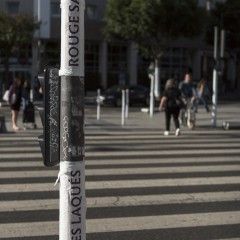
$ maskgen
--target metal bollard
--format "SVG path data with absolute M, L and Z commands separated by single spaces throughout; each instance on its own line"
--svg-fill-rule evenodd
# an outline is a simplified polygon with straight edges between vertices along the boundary
M 126 107 L 125 112 L 125 118 L 128 118 L 129 116 L 129 89 L 126 89 L 126 95 L 125 93 L 126 97 L 126 106 L 125 109 Z
M 122 119 L 121 123 L 123 127 L 125 124 L 125 110 L 126 106 L 125 101 L 126 103 L 125 99 L 126 101 L 125 97 L 126 99 L 125 90 L 122 90 L 122 117 L 121 121 Z
M 150 97 L 150 102 L 149 111 L 150 117 L 153 117 L 154 111 L 154 77 L 155 76 L 151 75 L 151 82 Z

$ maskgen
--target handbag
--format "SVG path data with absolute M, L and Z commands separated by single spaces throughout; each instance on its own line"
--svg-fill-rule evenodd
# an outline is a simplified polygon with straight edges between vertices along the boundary
M 17 99 L 17 97 L 16 93 L 13 93 L 11 99 L 10 103 L 13 104 L 15 104 Z
M 9 101 L 9 90 L 6 90 L 3 96 L 3 100 L 7 102 Z

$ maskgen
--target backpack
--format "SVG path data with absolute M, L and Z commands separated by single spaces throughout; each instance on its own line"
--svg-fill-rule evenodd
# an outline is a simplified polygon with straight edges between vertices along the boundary
M 167 90 L 167 107 L 170 108 L 177 108 L 175 107 L 183 108 L 184 106 L 183 100 L 181 99 L 181 95 L 179 89 L 175 88 L 174 88 Z

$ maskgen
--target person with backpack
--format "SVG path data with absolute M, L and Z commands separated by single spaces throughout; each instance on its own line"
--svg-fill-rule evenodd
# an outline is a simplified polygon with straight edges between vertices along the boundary
M 174 79 L 168 79 L 165 86 L 165 92 L 164 90 L 163 96 L 160 103 L 159 109 L 161 112 L 165 106 L 165 113 L 166 127 L 164 133 L 165 136 L 168 136 L 170 132 L 170 124 L 171 118 L 173 115 L 173 119 L 175 124 L 176 132 L 175 130 L 175 135 L 178 136 L 180 135 L 180 131 L 179 114 L 180 110 L 183 105 L 183 102 L 181 98 L 181 93 Z

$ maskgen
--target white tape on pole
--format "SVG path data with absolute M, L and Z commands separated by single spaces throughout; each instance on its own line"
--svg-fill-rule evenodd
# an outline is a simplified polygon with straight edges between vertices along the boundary
M 85 0 L 61 0 L 61 68 L 59 72 L 60 76 L 84 76 L 84 53 L 83 55 L 84 49 L 84 20 Z
M 60 212 L 60 226 L 59 232 L 60 240 L 65 240 L 78 239 L 85 240 L 86 232 L 85 220 L 86 218 L 86 209 L 85 186 L 85 162 L 69 162 L 65 161 L 60 163 L 60 170 L 58 178 L 60 181 L 60 209 L 63 209 Z

